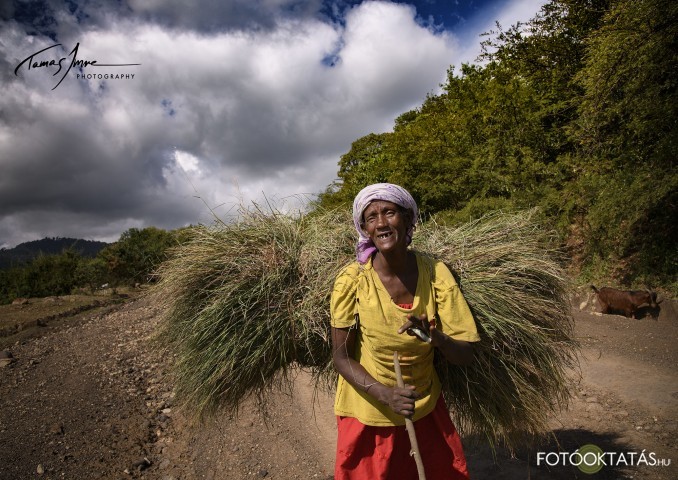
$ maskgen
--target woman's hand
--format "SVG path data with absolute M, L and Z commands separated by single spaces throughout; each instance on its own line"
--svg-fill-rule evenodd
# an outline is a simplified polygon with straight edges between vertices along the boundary
M 397 387 L 392 388 L 381 385 L 378 397 L 377 398 L 383 403 L 387 405 L 397 414 L 410 418 L 414 415 L 415 407 L 415 402 L 420 396 L 413 385 L 407 385 L 403 388 Z
M 433 339 L 433 334 L 432 330 L 435 330 L 435 321 L 432 325 L 428 320 L 427 316 L 425 313 L 417 317 L 411 314 L 407 316 L 407 321 L 398 329 L 398 335 L 407 332 L 408 335 L 415 336 L 421 340 L 428 343 L 432 343 Z
M 332 328 L 333 361 L 336 369 L 355 388 L 372 396 L 382 403 L 388 406 L 397 414 L 410 417 L 414 414 L 415 402 L 420 396 L 413 386 L 407 384 L 404 388 L 394 387 L 388 387 L 378 382 L 351 356 L 355 345 L 355 329 L 344 329 Z
M 410 314 L 407 321 L 399 328 L 398 333 L 401 334 L 406 332 L 412 336 L 416 336 L 421 340 L 431 344 L 434 347 L 439 349 L 448 362 L 457 365 L 468 365 L 473 361 L 474 355 L 474 351 L 471 343 L 460 340 L 455 340 L 436 328 L 435 322 L 429 322 L 426 314 L 422 314 L 417 317 Z M 415 329 L 421 330 L 424 335 L 419 335 L 415 333 Z

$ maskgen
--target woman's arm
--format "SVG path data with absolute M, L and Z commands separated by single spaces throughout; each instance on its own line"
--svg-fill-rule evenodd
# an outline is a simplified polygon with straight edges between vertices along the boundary
M 406 323 L 402 325 L 398 331 L 399 335 L 406 332 L 410 335 L 415 335 L 410 329 L 413 327 L 417 327 L 424 331 L 431 339 L 430 343 L 434 347 L 438 348 L 448 362 L 457 365 L 469 365 L 472 361 L 474 357 L 474 351 L 470 342 L 460 340 L 456 340 L 450 337 L 436 328 L 435 324 L 430 324 L 425 313 L 417 318 L 410 314 Z
M 411 417 L 414 413 L 415 400 L 420 396 L 416 391 L 414 386 L 408 385 L 404 388 L 394 387 L 388 387 L 376 381 L 365 369 L 362 365 L 353 358 L 355 343 L 356 330 L 352 328 L 336 328 L 331 328 L 332 336 L 332 342 L 333 362 L 336 369 L 341 376 L 355 388 L 368 394 L 389 407 L 395 412 L 406 417 Z

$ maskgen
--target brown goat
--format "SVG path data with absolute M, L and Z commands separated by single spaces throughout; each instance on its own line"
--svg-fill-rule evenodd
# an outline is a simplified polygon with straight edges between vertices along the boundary
M 658 305 L 656 293 L 649 290 L 629 290 L 623 291 L 608 287 L 598 289 L 591 284 L 591 287 L 597 295 L 603 314 L 611 313 L 615 311 L 619 312 L 623 312 L 625 316 L 635 318 L 636 313 L 639 308 L 647 305 L 652 309 L 656 309 Z

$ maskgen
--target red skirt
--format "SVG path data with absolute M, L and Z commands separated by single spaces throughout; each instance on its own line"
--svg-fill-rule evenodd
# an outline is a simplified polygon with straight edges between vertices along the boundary
M 393 426 L 377 427 L 364 425 L 355 418 L 337 416 L 338 436 L 334 480 L 417 480 L 418 476 L 415 460 L 410 454 L 411 447 L 405 426 Z M 468 480 L 469 476 L 463 451 L 461 440 L 450 418 L 444 401 L 441 394 L 433 411 L 414 423 L 418 444 L 422 459 L 427 480 Z

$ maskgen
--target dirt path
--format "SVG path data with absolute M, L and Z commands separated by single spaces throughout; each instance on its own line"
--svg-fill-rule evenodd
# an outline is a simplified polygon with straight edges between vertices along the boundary
M 115 479 L 138 478 L 168 480 L 219 479 L 332 479 L 335 432 L 332 398 L 322 395 L 315 399 L 306 375 L 298 376 L 293 396 L 277 395 L 267 424 L 250 402 L 245 404 L 237 418 L 224 417 L 206 425 L 192 426 L 174 406 L 168 364 L 172 357 L 150 347 L 158 312 L 144 300 L 135 300 L 110 313 L 93 314 L 79 323 L 43 328 L 41 337 L 25 340 L 10 347 L 16 361 L 0 368 L 0 480 L 43 479 Z M 563 451 L 572 451 L 589 442 L 608 452 L 653 452 L 658 459 L 671 459 L 671 466 L 606 467 L 593 478 L 672 480 L 678 477 L 678 377 L 674 369 L 678 362 L 678 323 L 673 304 L 668 303 L 659 319 L 634 320 L 616 316 L 599 316 L 586 311 L 575 311 L 577 337 L 582 341 L 582 375 L 570 409 L 553 420 L 554 435 Z M 474 446 L 473 438 L 465 438 L 469 466 L 474 479 L 557 479 L 592 478 L 573 467 L 537 465 L 537 452 L 558 452 L 558 446 L 553 443 L 511 456 L 499 450 L 496 463 L 485 446 Z

